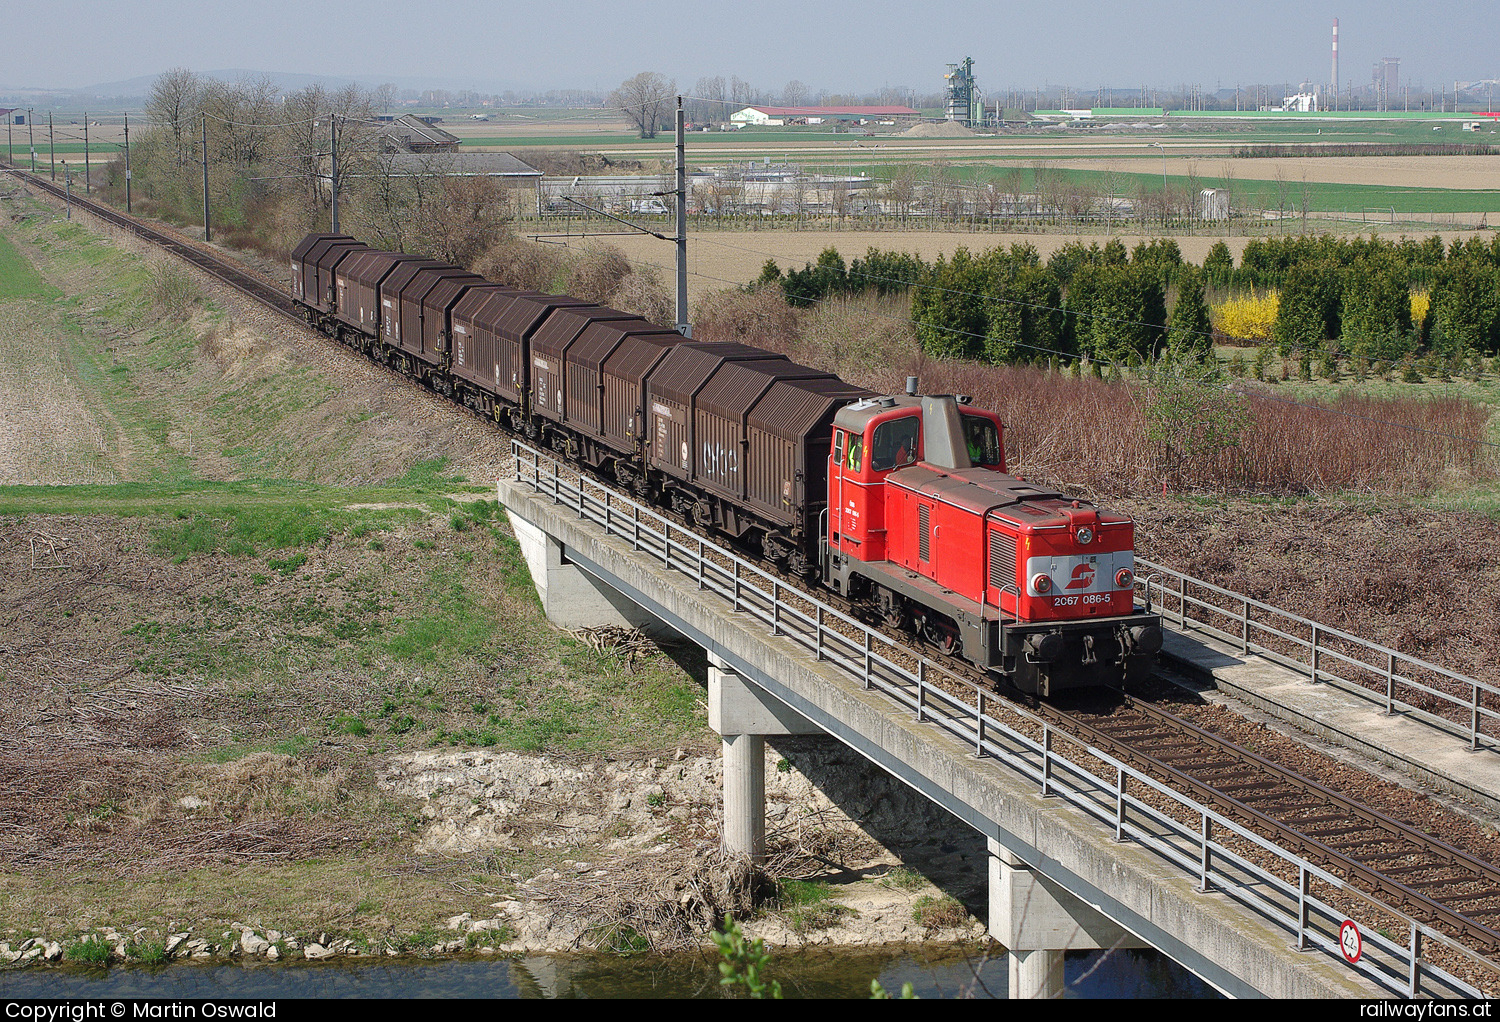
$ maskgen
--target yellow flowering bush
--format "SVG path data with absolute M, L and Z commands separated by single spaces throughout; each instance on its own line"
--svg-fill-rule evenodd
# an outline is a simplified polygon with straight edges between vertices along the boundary
M 1255 342 L 1265 342 L 1269 340 L 1278 313 L 1280 296 L 1278 289 L 1271 289 L 1263 293 L 1252 292 L 1247 296 L 1233 297 L 1211 308 L 1211 321 L 1216 332 L 1231 341 L 1236 340 Z

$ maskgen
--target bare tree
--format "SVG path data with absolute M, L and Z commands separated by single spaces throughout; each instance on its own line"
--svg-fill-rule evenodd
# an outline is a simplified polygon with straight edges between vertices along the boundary
M 610 105 L 621 109 L 636 126 L 641 138 L 655 138 L 663 122 L 673 108 L 673 98 L 677 92 L 676 83 L 655 72 L 643 72 L 624 82 L 611 95 L 609 101 Z
M 166 127 L 170 135 L 179 163 L 186 162 L 192 121 L 199 113 L 200 82 L 197 75 L 188 69 L 179 67 L 162 74 L 155 81 L 147 103 L 147 115 L 153 123 Z
M 695 122 L 710 121 L 722 122 L 727 120 L 729 112 L 726 102 L 726 83 L 722 76 L 699 78 L 694 88 L 697 99 L 693 104 L 692 118 Z
M 799 80 L 791 80 L 784 87 L 782 95 L 783 104 L 790 107 L 798 107 L 805 106 L 807 102 L 808 90 L 806 85 Z

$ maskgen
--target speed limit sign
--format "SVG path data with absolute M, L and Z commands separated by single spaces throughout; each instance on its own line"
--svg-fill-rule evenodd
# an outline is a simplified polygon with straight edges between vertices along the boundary
M 1340 935 L 1340 943 L 1342 954 L 1350 964 L 1357 964 L 1362 954 L 1362 939 L 1357 925 L 1351 920 L 1346 920 L 1341 924 Z

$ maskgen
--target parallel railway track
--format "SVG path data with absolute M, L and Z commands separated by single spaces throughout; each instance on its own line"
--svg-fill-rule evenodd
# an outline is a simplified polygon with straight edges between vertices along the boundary
M 1362 803 L 1358 797 L 1336 791 L 1211 734 L 1151 704 L 1130 700 L 1123 711 L 1096 718 L 1047 706 L 1033 709 L 1056 727 L 1237 820 L 1272 841 L 1349 879 L 1351 885 L 1458 939 L 1492 961 L 1500 955 L 1500 868 Z M 201 246 L 103 205 L 74 195 L 70 201 L 111 224 L 184 259 L 276 313 L 303 323 L 287 291 Z M 64 189 L 36 175 L 12 171 L 30 185 L 65 199 Z M 960 663 L 925 645 L 920 654 L 959 670 Z M 964 664 L 963 673 L 978 675 Z

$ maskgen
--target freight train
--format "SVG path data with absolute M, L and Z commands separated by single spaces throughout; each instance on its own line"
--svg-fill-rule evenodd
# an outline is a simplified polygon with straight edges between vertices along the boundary
M 984 668 L 1026 694 L 1047 698 L 1065 689 L 1118 684 L 1147 668 L 1162 644 L 1161 619 L 1134 603 L 1133 521 L 1006 474 L 1002 422 L 958 395 L 918 395 L 912 379 L 903 395 L 879 395 L 771 352 L 734 342 L 698 342 L 627 313 L 568 297 L 510 288 L 437 260 L 371 248 L 346 235 L 311 234 L 291 255 L 292 300 L 311 326 L 589 471 L 613 480 L 640 499 L 666 507 L 798 576 L 842 594 L 864 613 Z

